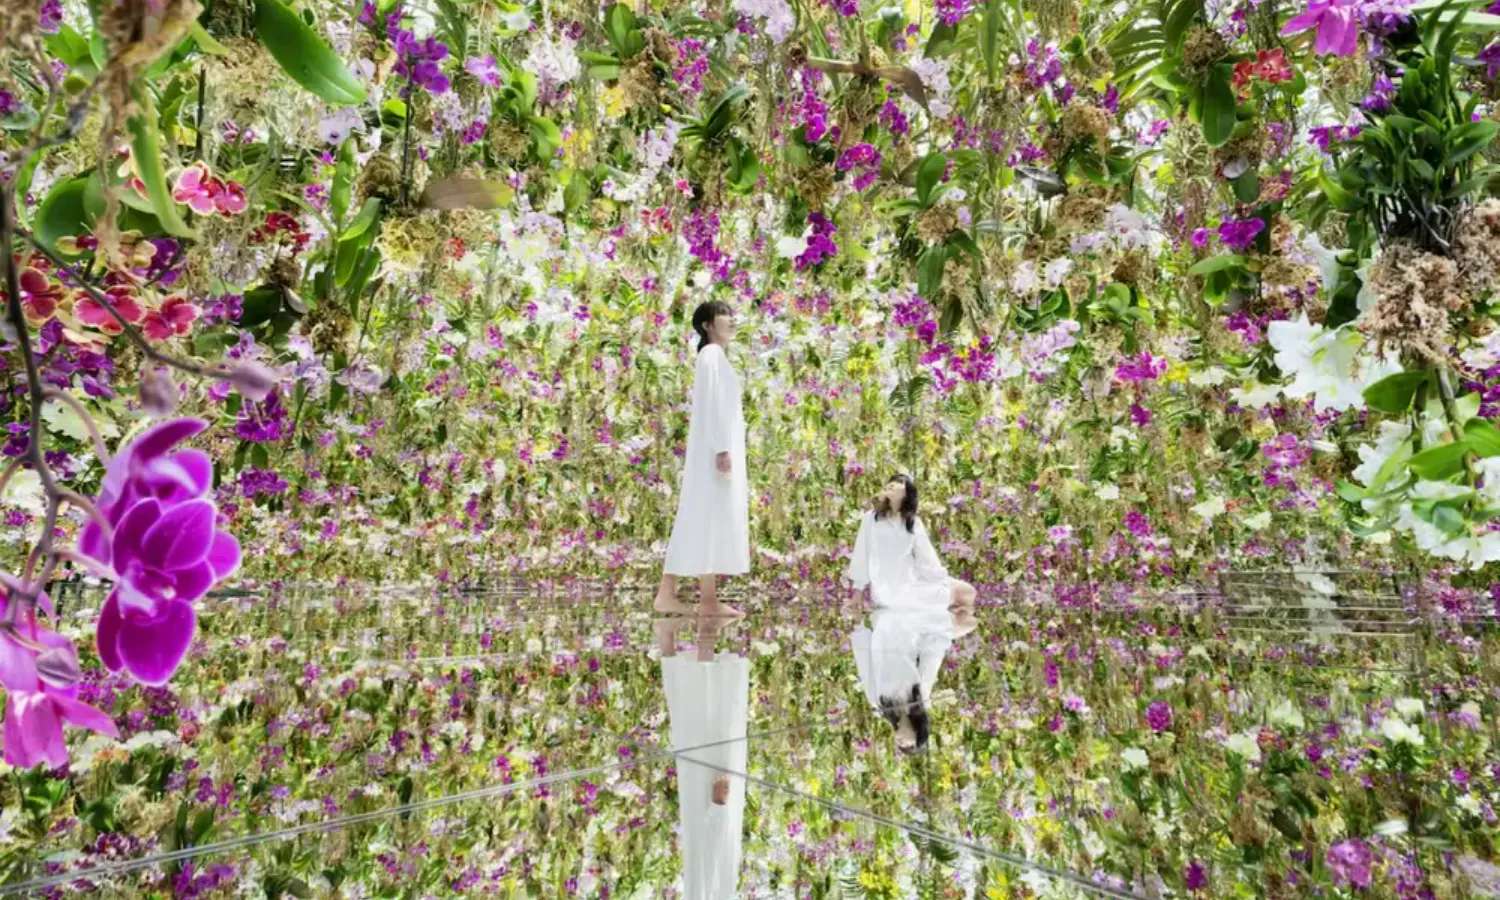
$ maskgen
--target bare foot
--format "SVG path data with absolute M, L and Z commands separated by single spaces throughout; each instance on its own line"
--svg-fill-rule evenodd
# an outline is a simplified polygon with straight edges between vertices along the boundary
M 719 602 L 715 602 L 711 604 L 705 603 L 699 611 L 699 616 L 710 617 L 721 617 L 744 618 L 744 613 L 736 608 Z
M 954 634 L 954 638 L 961 638 L 976 630 L 978 624 L 976 619 L 971 616 L 955 616 L 953 623 Z
M 692 609 L 681 602 L 674 593 L 668 594 L 659 591 L 654 599 L 653 610 L 660 613 L 679 614 L 689 613 Z
M 721 774 L 714 780 L 712 800 L 714 804 L 722 806 L 726 804 L 729 796 L 730 786 L 729 776 Z

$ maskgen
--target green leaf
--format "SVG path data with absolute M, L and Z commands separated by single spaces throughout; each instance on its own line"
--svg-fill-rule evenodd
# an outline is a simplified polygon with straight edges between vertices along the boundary
M 947 257 L 947 248 L 941 244 L 927 248 L 922 254 L 918 263 L 918 291 L 924 298 L 935 299 L 941 289 L 944 268 Z
M 1424 480 L 1444 480 L 1462 471 L 1464 458 L 1471 449 L 1466 441 L 1461 440 L 1424 449 L 1411 458 L 1408 466 Z
M 1418 388 L 1427 381 L 1429 374 L 1425 371 L 1408 371 L 1393 374 L 1382 379 L 1366 388 L 1363 394 L 1366 405 L 1379 412 L 1390 414 L 1400 414 L 1408 409 Z
M 1210 257 L 1200 261 L 1188 270 L 1189 275 L 1202 276 L 1231 269 L 1243 268 L 1246 261 L 1243 256 L 1231 252 Z
M 230 50 L 209 34 L 198 21 L 194 20 L 189 27 L 188 32 L 202 52 L 206 54 L 221 56 L 228 55 Z
M 303 18 L 278 0 L 255 0 L 255 28 L 260 40 L 289 77 L 308 90 L 331 104 L 343 106 L 361 103 L 366 97 L 365 89 L 333 50 Z
M 1485 458 L 1500 456 L 1500 429 L 1486 420 L 1476 418 L 1468 421 L 1464 428 L 1465 441 L 1478 456 Z
M 1446 137 L 1444 160 L 1445 166 L 1452 167 L 1465 160 L 1487 147 L 1500 131 L 1500 123 L 1489 120 L 1484 120 L 1477 122 L 1470 122 L 1453 129 Z
M 946 170 L 947 159 L 945 154 L 939 152 L 930 154 L 923 159 L 919 167 L 916 177 L 916 195 L 919 203 L 924 209 L 929 205 L 933 192 Z
M 1362 488 L 1346 480 L 1340 480 L 1337 485 L 1336 492 L 1339 497 L 1347 502 L 1358 503 L 1367 497 L 1367 492 Z
M 89 177 L 81 175 L 61 182 L 51 188 L 37 211 L 34 223 L 34 232 L 37 240 L 50 250 L 69 259 L 77 258 L 83 254 L 72 255 L 63 254 L 57 248 L 57 240 L 63 237 L 80 235 L 89 231 L 89 224 L 93 218 L 86 209 L 85 196 L 88 189 Z
M 367 199 L 353 221 L 340 237 L 340 241 L 348 241 L 356 239 L 366 231 L 379 217 L 382 201 L 378 198 L 372 197 Z
M 1236 98 L 1231 87 L 1232 67 L 1221 63 L 1215 67 L 1209 78 L 1204 90 L 1202 108 L 1202 126 L 1205 139 L 1211 148 L 1221 146 L 1230 140 L 1236 123 Z
M 1478 413 L 1481 403 L 1480 395 L 1476 392 L 1471 392 L 1456 399 L 1454 403 L 1454 410 L 1459 425 L 1463 425 L 1473 418 Z
M 166 180 L 154 107 L 148 90 L 142 82 L 137 82 L 132 88 L 137 104 L 137 112 L 127 120 L 126 126 L 131 136 L 131 151 L 140 178 L 144 185 L 151 209 L 166 232 L 177 237 L 197 239 L 196 233 L 183 221 Z
M 987 79 L 994 82 L 997 70 L 1001 16 L 1000 0 L 987 0 L 980 36 L 980 47 L 985 64 Z
M 330 202 L 332 218 L 335 223 L 341 223 L 348 210 L 351 194 L 351 190 L 356 178 L 355 142 L 352 137 L 345 139 L 338 152 L 335 172 L 330 191 Z

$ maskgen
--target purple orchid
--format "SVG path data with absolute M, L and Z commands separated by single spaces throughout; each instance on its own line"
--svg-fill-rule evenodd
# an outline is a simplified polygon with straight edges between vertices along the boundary
M 200 419 L 185 418 L 166 421 L 145 431 L 118 454 L 107 468 L 96 505 L 114 532 L 107 535 L 98 522 L 90 522 L 80 538 L 80 550 L 112 571 L 117 582 L 101 610 L 97 633 L 99 656 L 110 671 L 126 670 L 140 682 L 154 686 L 164 684 L 177 669 L 194 635 L 196 618 L 192 603 L 239 567 L 240 547 L 229 533 L 215 530 L 217 510 L 211 498 L 212 463 L 207 453 L 192 448 L 171 452 L 178 443 L 202 431 L 208 424 Z
M 108 715 L 76 699 L 80 672 L 73 643 L 61 635 L 38 625 L 34 616 L 23 616 L 15 635 L 0 637 L 0 685 L 6 692 L 6 705 L 3 738 L 5 763 L 25 770 L 40 763 L 59 768 L 68 761 L 63 735 L 63 724 L 67 723 L 118 738 L 118 728 Z M 6 598 L 0 596 L 0 618 L 8 612 Z M 44 608 L 51 607 L 42 597 Z

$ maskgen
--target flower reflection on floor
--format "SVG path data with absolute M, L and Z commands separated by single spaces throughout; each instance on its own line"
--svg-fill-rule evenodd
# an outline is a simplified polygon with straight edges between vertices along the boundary
M 164 688 L 144 688 L 98 668 L 85 671 L 77 698 L 108 713 L 120 737 L 74 733 L 68 769 L 10 770 L 0 789 L 0 858 L 7 867 L 1 893 L 86 886 L 119 897 L 250 884 L 252 895 L 297 889 L 313 896 L 728 897 L 768 897 L 1252 896 L 1266 885 L 1370 888 L 1398 896 L 1442 895 L 1492 871 L 1479 841 L 1493 816 L 1500 770 L 1488 749 L 1495 712 L 1456 687 L 1496 657 L 1493 635 L 1430 643 L 1424 684 L 1402 671 L 1399 641 L 1325 637 L 1323 646 L 1299 645 L 1295 634 L 1239 631 L 1213 601 L 1136 597 L 1140 605 L 1041 609 L 990 588 L 981 592 L 978 630 L 952 643 L 930 692 L 927 752 L 902 755 L 882 714 L 868 702 L 848 636 L 865 617 L 845 596 L 781 595 L 742 586 L 746 621 L 734 623 L 652 617 L 644 594 L 573 585 L 516 585 L 479 594 L 404 589 L 309 589 L 210 597 L 182 676 Z M 102 596 L 64 599 L 63 630 L 91 622 Z M 161 854 L 196 844 L 190 859 Z M 1443 831 L 1447 844 L 1412 840 Z

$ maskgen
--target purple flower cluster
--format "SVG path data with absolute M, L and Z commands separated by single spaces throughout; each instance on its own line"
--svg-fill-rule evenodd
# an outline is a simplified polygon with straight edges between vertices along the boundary
M 464 66 L 465 70 L 487 87 L 499 87 L 503 81 L 501 71 L 493 55 L 488 55 L 481 57 L 472 57 L 465 61 Z
M 1022 349 L 1023 362 L 1035 371 L 1054 356 L 1073 347 L 1077 342 L 1076 336 L 1081 327 L 1077 321 L 1069 319 L 1060 322 L 1042 334 L 1027 340 Z
M 264 443 L 279 441 L 287 435 L 291 428 L 287 411 L 282 404 L 279 390 L 274 390 L 260 403 L 246 402 L 241 408 L 235 427 L 235 434 L 243 440 Z
M 174 884 L 174 897 L 184 900 L 192 900 L 208 894 L 221 885 L 232 881 L 237 873 L 235 866 L 225 863 L 219 863 L 209 867 L 207 871 L 199 875 L 191 860 L 184 863 Z
M 15 112 L 20 108 L 19 102 L 14 94 L 8 90 L 0 89 L 0 116 L 9 116 Z
M 908 300 L 896 303 L 891 321 L 898 326 L 912 328 L 918 326 L 931 317 L 932 307 L 926 299 L 917 294 L 913 293 Z
M 192 603 L 239 567 L 240 547 L 231 534 L 216 530 L 217 509 L 211 498 L 213 467 L 208 453 L 197 449 L 174 450 L 179 443 L 208 427 L 202 419 L 167 420 L 147 430 L 119 452 L 108 465 L 96 504 L 109 529 L 92 520 L 85 528 L 79 542 L 80 551 L 113 572 L 115 586 L 101 609 L 97 633 L 99 657 L 109 671 L 127 671 L 143 684 L 160 685 L 167 681 L 180 663 L 192 639 L 197 622 Z
M 804 127 L 804 137 L 808 144 L 816 144 L 829 134 L 828 114 L 829 110 L 827 104 L 818 97 L 817 88 L 822 79 L 822 73 L 812 69 L 804 69 L 800 76 L 804 93 L 792 119 Z
M 1263 454 L 1273 466 L 1282 469 L 1294 469 L 1304 464 L 1311 457 L 1311 450 L 1300 442 L 1296 435 L 1289 433 L 1282 433 L 1262 444 L 1261 449 Z
M 1160 733 L 1170 730 L 1173 725 L 1174 719 L 1172 707 L 1167 701 L 1158 700 L 1151 703 L 1148 707 L 1145 715 L 1148 726 L 1156 733 Z
M 1265 228 L 1265 222 L 1257 217 L 1241 219 L 1226 219 L 1218 226 L 1218 235 L 1220 240 L 1224 245 L 1237 252 L 1242 252 L 1248 249 L 1254 242 L 1256 238 Z
M 1026 61 L 1024 67 L 1024 74 L 1030 86 L 1036 89 L 1045 88 L 1062 78 L 1063 70 L 1063 61 L 1055 46 L 1049 44 L 1044 47 L 1039 41 L 1033 38 L 1026 43 Z
M 440 63 L 448 56 L 449 51 L 446 45 L 431 37 L 419 41 L 413 33 L 400 26 L 400 13 L 394 13 L 388 19 L 387 34 L 394 47 L 397 58 L 394 71 L 398 75 L 406 77 L 410 83 L 420 86 L 434 95 L 446 93 L 451 85 L 448 78 L 442 71 Z M 404 90 L 403 96 L 409 95 L 410 89 L 409 84 Z
M 63 17 L 63 9 L 61 0 L 43 0 L 40 7 L 38 24 L 41 32 L 49 34 L 57 33 L 60 29 Z
M 812 229 L 806 250 L 795 259 L 795 269 L 800 272 L 819 265 L 837 254 L 838 248 L 831 237 L 838 231 L 831 219 L 819 212 L 813 212 L 808 215 L 808 222 Z
M 232 323 L 238 322 L 243 314 L 243 296 L 239 294 L 225 294 L 210 299 L 204 306 L 202 317 L 202 324 L 206 326 L 227 322 Z
M 1360 102 L 1361 108 L 1368 112 L 1375 113 L 1385 112 L 1390 109 L 1395 93 L 1395 86 L 1391 78 L 1382 73 L 1377 75 L 1373 80 L 1370 91 Z
M 879 122 L 894 135 L 903 136 L 909 133 L 910 127 L 908 119 L 894 99 L 887 99 L 879 111 Z
M 242 495 L 246 498 L 253 498 L 262 494 L 276 496 L 286 492 L 290 485 L 273 470 L 256 469 L 252 467 L 241 471 L 239 478 L 239 485 Z
M 1372 866 L 1374 859 L 1370 846 L 1365 842 L 1357 838 L 1351 838 L 1334 844 L 1328 849 L 1325 859 L 1328 866 L 1333 873 L 1335 885 L 1341 887 L 1348 886 L 1362 889 L 1370 887 L 1372 883 Z
M 1168 365 L 1166 359 L 1154 357 L 1148 352 L 1143 352 L 1133 357 L 1129 357 L 1115 369 L 1114 375 L 1117 380 L 1124 383 L 1141 383 L 1155 380 L 1166 372 Z
M 1317 126 L 1309 129 L 1309 142 L 1318 148 L 1322 153 L 1329 153 L 1333 144 L 1346 142 L 1354 140 L 1360 134 L 1361 128 L 1357 125 L 1333 125 L 1331 126 Z
M 716 246 L 716 241 L 720 226 L 719 218 L 716 212 L 710 211 L 705 212 L 702 208 L 693 210 L 682 226 L 682 235 L 688 243 L 691 254 L 713 270 L 719 278 L 724 277 L 728 262 L 726 254 Z
M 852 146 L 843 152 L 836 161 L 836 169 L 841 172 L 858 169 L 853 181 L 854 188 L 858 191 L 864 191 L 872 185 L 879 174 L 882 157 L 877 148 L 868 143 L 860 143 Z
M 970 0 L 936 0 L 936 12 L 943 25 L 950 27 L 956 26 L 971 10 Z
M 690 95 L 697 96 L 703 89 L 703 80 L 709 69 L 709 60 L 703 41 L 691 38 L 686 38 L 676 42 L 675 47 L 680 63 L 674 70 L 674 77 L 679 87 Z
M 1137 510 L 1132 510 L 1125 515 L 1123 523 L 1128 531 L 1136 537 L 1141 538 L 1149 537 L 1153 534 L 1148 518 Z

